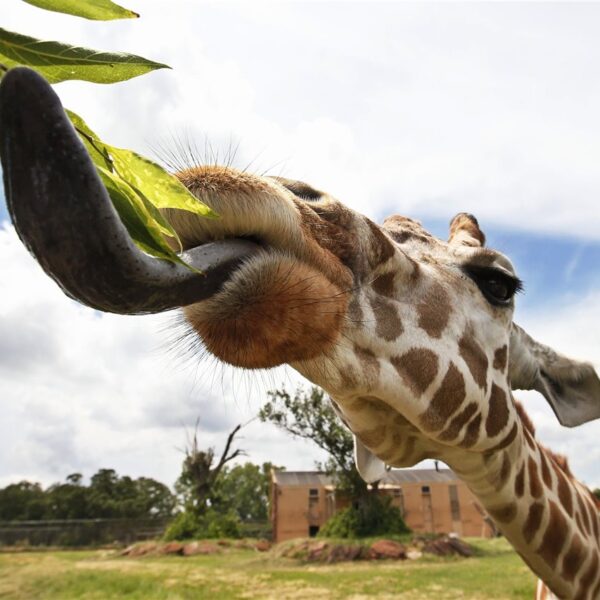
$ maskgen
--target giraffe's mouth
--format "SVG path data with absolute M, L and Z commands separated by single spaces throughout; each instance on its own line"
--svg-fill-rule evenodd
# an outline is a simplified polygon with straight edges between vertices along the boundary
M 203 273 L 199 274 L 182 266 L 153 258 L 141 252 L 133 243 L 116 213 L 92 162 L 65 114 L 59 98 L 45 80 L 33 71 L 25 68 L 15 68 L 7 74 L 0 85 L 0 148 L 7 204 L 14 225 L 22 241 L 44 269 L 70 297 L 99 310 L 124 314 L 152 313 L 188 305 L 211 297 L 218 292 L 242 263 L 261 249 L 254 241 L 233 238 L 210 242 L 187 250 L 181 258 Z

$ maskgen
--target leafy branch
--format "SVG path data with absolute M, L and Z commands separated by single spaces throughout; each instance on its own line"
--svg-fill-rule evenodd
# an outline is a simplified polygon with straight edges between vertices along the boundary
M 67 110 L 68 115 L 96 167 L 117 212 L 132 239 L 144 251 L 156 257 L 176 262 L 182 262 L 167 239 L 174 240 L 174 245 L 182 249 L 177 234 L 159 211 L 165 208 L 184 210 L 202 217 L 217 218 L 216 214 L 187 190 L 179 180 L 156 163 L 132 151 L 111 146 L 102 141 L 77 114 Z M 106 84 L 124 81 L 169 66 L 130 54 L 99 51 L 53 41 L 44 41 L 0 28 L 0 79 L 11 67 L 24 66 L 34 69 L 53 84 L 68 80 L 78 80 Z M 107 20 L 138 17 L 139 15 L 108 0 L 23 0 L 28 3 L 43 9 L 95 20 Z

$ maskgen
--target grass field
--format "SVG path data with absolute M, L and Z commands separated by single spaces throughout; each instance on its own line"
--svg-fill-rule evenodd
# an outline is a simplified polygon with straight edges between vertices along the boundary
M 356 600 L 365 598 L 420 600 L 495 600 L 532 599 L 534 594 L 534 578 L 504 539 L 470 541 L 479 551 L 477 556 L 469 558 L 448 558 L 426 557 L 412 561 L 394 562 L 390 561 L 342 563 L 334 565 L 306 565 L 288 559 L 276 558 L 250 550 L 235 550 L 219 555 L 187 557 L 158 557 L 126 558 L 107 551 L 76 551 L 0 553 L 0 598 L 16 600 L 31 599 L 113 599 L 120 598 L 145 600 L 210 599 L 321 599 L 348 598 Z

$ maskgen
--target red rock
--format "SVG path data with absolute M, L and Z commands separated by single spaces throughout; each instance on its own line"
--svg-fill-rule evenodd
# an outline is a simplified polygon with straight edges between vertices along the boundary
M 384 540 L 378 540 L 373 543 L 370 548 L 370 554 L 373 559 L 406 559 L 406 549 L 404 545 L 395 541 L 382 539 Z
M 158 548 L 158 552 L 161 554 L 170 555 L 182 555 L 184 548 L 184 544 L 177 542 L 169 542 Z
M 260 552 L 264 552 L 269 551 L 271 547 L 271 543 L 267 540 L 261 539 L 256 542 L 254 546 L 256 550 Z
M 307 559 L 310 561 L 318 561 L 322 556 L 328 547 L 328 543 L 324 541 L 321 541 L 316 543 L 309 545 L 308 550 L 308 554 Z
M 145 543 L 135 544 L 125 549 L 122 553 L 122 555 L 132 557 L 138 557 L 153 553 L 157 551 L 159 547 L 159 544 L 155 542 L 143 542 Z
M 457 555 L 465 557 L 473 556 L 473 551 L 470 546 L 458 538 L 446 536 L 442 536 L 434 540 L 430 540 L 423 546 L 423 552 L 425 552 L 439 556 L 448 556 Z
M 202 541 L 196 541 L 185 544 L 182 552 L 184 556 L 203 555 L 207 555 L 216 554 L 221 552 L 221 548 L 217 545 L 210 542 Z

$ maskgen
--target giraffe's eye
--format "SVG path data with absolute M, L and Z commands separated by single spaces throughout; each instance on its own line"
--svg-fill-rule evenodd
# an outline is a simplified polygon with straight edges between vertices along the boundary
M 519 279 L 499 269 L 488 267 L 479 267 L 471 266 L 465 268 L 467 275 L 475 282 L 486 299 L 492 304 L 496 306 L 505 306 L 509 305 L 514 295 L 522 289 L 522 284 Z

